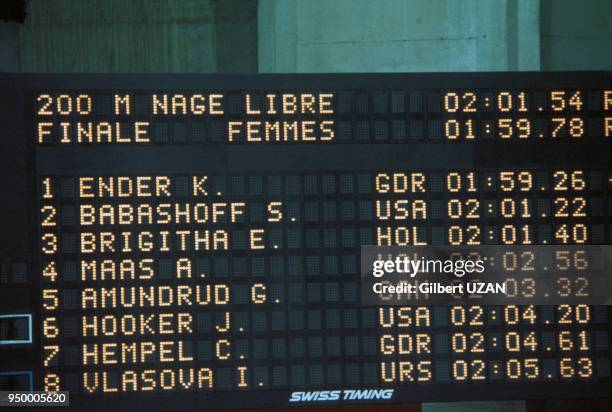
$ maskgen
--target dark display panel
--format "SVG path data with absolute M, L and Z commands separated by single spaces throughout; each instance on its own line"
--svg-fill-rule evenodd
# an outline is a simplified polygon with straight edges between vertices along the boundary
M 580 305 L 427 305 L 427 298 L 406 306 L 378 307 L 360 304 L 360 246 L 469 245 L 604 245 L 612 243 L 612 89 L 609 72 L 407 75 L 165 76 L 4 76 L 0 80 L 5 147 L 2 152 L 2 224 L 8 234 L 1 239 L 3 313 L 33 315 L 33 342 L 10 345 L 15 357 L 2 356 L 0 372 L 31 371 L 34 390 L 69 390 L 72 404 L 102 410 L 114 401 L 119 408 L 181 409 L 341 403 L 444 401 L 454 400 L 610 397 L 610 312 L 606 306 Z M 556 291 L 574 296 L 592 287 L 579 282 L 580 258 L 573 250 L 562 258 L 572 269 Z M 515 290 L 525 298 L 534 286 L 520 281 Z

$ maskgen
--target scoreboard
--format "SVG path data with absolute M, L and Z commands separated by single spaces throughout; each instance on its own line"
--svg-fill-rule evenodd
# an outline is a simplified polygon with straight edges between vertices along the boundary
M 69 391 L 71 405 L 96 410 L 166 410 L 471 400 L 611 397 L 610 309 L 587 299 L 596 286 L 588 283 L 579 248 L 612 244 L 612 88 L 610 72 L 531 73 L 278 75 L 233 76 L 193 75 L 0 75 L 0 195 L 0 390 Z M 527 280 L 507 282 L 521 299 L 515 304 L 493 305 L 472 301 L 428 302 L 427 296 L 399 305 L 378 305 L 361 300 L 361 247 L 432 247 L 552 246 L 567 274 L 554 280 L 551 303 L 530 299 L 538 285 Z M 528 271 L 519 261 L 516 272 Z

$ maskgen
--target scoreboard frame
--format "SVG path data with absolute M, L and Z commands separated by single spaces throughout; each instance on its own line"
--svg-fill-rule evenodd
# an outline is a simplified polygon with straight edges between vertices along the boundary
M 82 166 L 77 159 L 80 152 L 87 152 L 90 156 L 97 151 L 127 161 L 139 148 L 128 148 L 125 155 L 115 147 L 67 145 L 61 148 L 64 153 L 53 162 L 40 161 L 37 151 L 59 154 L 56 148 L 37 147 L 32 137 L 36 135 L 33 106 L 28 102 L 36 91 L 131 91 L 135 92 L 204 90 L 209 91 L 325 91 L 346 90 L 372 92 L 380 90 L 414 91 L 434 89 L 447 90 L 484 90 L 523 89 L 527 83 L 532 90 L 575 88 L 578 84 L 583 89 L 612 88 L 611 72 L 535 72 L 529 73 L 499 72 L 492 73 L 358 74 L 239 75 L 82 74 L 0 74 L 0 87 L 5 93 L 0 99 L 0 123 L 11 140 L 8 146 L 0 152 L 0 163 L 4 166 L 0 177 L 5 184 L 0 189 L 10 194 L 10 201 L 0 209 L 0 222 L 15 238 L 0 240 L 0 252 L 27 262 L 29 275 L 28 287 L 18 286 L 0 288 L 1 310 L 33 313 L 33 325 L 41 325 L 40 306 L 42 285 L 38 276 L 38 238 L 27 234 L 38 233 L 37 208 L 37 169 L 41 164 L 50 172 L 61 174 Z M 569 382 L 462 383 L 415 383 L 403 390 L 397 388 L 391 403 L 433 402 L 514 399 L 546 399 L 611 398 L 610 382 Z M 227 160 L 229 143 L 210 143 L 211 169 L 221 166 L 222 173 L 275 172 L 291 172 L 295 156 L 305 156 L 311 159 L 320 158 L 310 168 L 314 171 L 333 163 L 340 169 L 348 168 L 354 162 L 341 160 L 346 156 L 368 161 L 385 154 L 385 150 L 375 148 L 386 143 L 370 141 L 366 143 L 340 144 L 318 142 L 308 147 L 297 144 L 284 146 L 266 145 L 236 145 L 234 149 L 235 160 L 222 165 L 214 158 Z M 513 159 L 513 167 L 536 163 L 544 148 L 555 162 L 552 166 L 569 167 L 584 166 L 585 162 L 610 166 L 612 141 L 588 142 L 592 150 L 585 156 L 567 150 L 567 146 L 546 142 L 525 144 L 533 151 L 525 156 L 525 146 L 515 142 L 476 141 L 452 142 L 456 147 L 439 147 L 449 142 L 404 142 L 406 146 L 421 145 L 413 155 L 402 151 L 420 168 L 427 168 L 432 157 L 423 158 L 429 150 L 448 151 L 443 156 L 461 155 L 470 156 L 475 168 L 499 167 L 500 162 Z M 241 390 L 112 395 L 112 400 L 105 397 L 71 396 L 71 406 L 96 411 L 107 410 L 110 401 L 118 409 L 149 410 L 177 410 L 204 407 L 242 408 L 247 405 L 251 408 L 289 406 L 290 389 Z M 40 358 L 42 351 L 40 333 L 34 332 L 32 345 L 8 348 L 0 346 L 1 370 L 14 370 L 26 367 L 34 372 L 34 382 L 40 383 L 41 373 Z M 190 170 L 199 159 L 170 144 L 156 144 L 144 150 L 148 160 L 154 159 L 162 151 L 169 151 L 174 156 L 187 156 L 183 172 Z M 243 161 L 248 158 L 260 158 L 271 150 L 287 156 L 278 156 L 275 164 L 251 166 Z M 391 170 L 406 164 L 405 157 L 399 156 L 392 159 L 381 159 L 381 167 Z M 332 387 L 326 385 L 312 390 L 363 389 L 359 387 Z M 612 309 L 608 307 L 609 330 L 612 336 Z M 103 170 L 104 162 L 90 166 L 95 170 Z M 148 162 L 144 161 L 139 167 L 145 172 Z M 368 146 L 369 154 L 363 152 L 364 144 Z

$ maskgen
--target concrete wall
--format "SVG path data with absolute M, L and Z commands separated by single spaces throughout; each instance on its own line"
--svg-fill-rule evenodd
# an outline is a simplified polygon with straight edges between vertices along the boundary
M 612 2 L 607 0 L 342 0 L 259 0 L 259 66 L 261 72 L 383 72 L 531 70 L 610 70 L 612 66 L 612 53 L 609 46 L 612 41 Z
M 612 61 L 609 45 L 612 40 L 611 0 L 202 0 L 28 0 L 28 15 L 24 24 L 0 22 L 0 71 L 47 72 L 210 72 L 235 73 L 272 72 L 451 71 L 611 69 Z
M 612 70 L 612 0 L 542 0 L 541 40 L 542 44 L 542 70 Z
M 427 0 L 259 0 L 259 66 L 261 72 L 384 72 L 535 70 L 539 70 L 539 0 Z
M 258 40 L 257 0 L 212 0 L 214 9 L 216 33 L 216 67 L 218 73 L 256 73 L 258 69 Z

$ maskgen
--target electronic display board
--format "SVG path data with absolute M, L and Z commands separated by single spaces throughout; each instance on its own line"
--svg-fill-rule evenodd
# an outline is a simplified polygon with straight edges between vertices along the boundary
M 279 75 L 233 76 L 199 75 L 0 75 L 1 175 L 0 304 L 0 376 L 4 388 L 70 392 L 70 404 L 95 409 L 166 410 L 394 402 L 610 397 L 610 311 L 606 305 L 529 301 L 537 284 L 525 280 L 510 285 L 523 299 L 520 304 L 488 305 L 475 300 L 436 305 L 423 299 L 392 306 L 365 304 L 361 299 L 360 262 L 361 246 L 554 246 L 569 273 L 552 286 L 554 297 L 587 296 L 594 287 L 581 277 L 579 246 L 612 244 L 612 88 L 610 72 L 531 73 Z

